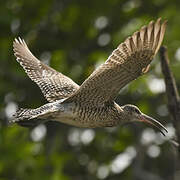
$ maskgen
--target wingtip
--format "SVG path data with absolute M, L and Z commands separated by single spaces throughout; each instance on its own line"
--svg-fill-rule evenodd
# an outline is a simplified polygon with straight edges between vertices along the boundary
M 157 19 L 155 25 L 160 26 L 164 28 L 166 28 L 167 22 L 167 20 L 162 21 L 162 18 L 161 17 Z
M 24 41 L 25 40 L 20 37 L 18 37 L 14 39 L 13 44 L 13 48 L 14 54 L 18 59 L 18 53 L 19 55 L 22 50 L 23 49 L 25 48 L 28 49 L 26 42 Z
M 156 21 L 156 22 L 160 22 L 161 24 L 162 18 L 160 16 Z
M 167 19 L 163 20 L 162 21 L 162 17 L 160 17 L 155 21 L 164 22 L 162 23 L 169 21 Z
M 166 26 L 168 21 L 167 19 L 163 20 L 162 19 L 160 16 L 156 21 L 156 24 L 158 24 L 162 26 Z
M 18 39 L 16 37 L 14 40 L 14 43 L 19 43 Z
M 166 28 L 168 21 L 167 19 L 163 21 L 162 25 L 165 29 Z
M 159 25 L 159 33 L 158 34 L 159 38 L 157 43 L 155 44 L 158 44 L 154 47 L 155 55 L 157 53 L 161 45 L 164 38 L 165 33 L 167 24 L 167 20 L 165 20 L 162 22 L 163 21 L 159 22 L 158 27 Z
M 148 25 L 148 27 L 153 27 L 155 23 L 155 21 L 153 20 L 151 20 Z
M 18 40 L 22 38 L 18 37 L 14 39 L 14 43 L 20 43 L 20 41 Z
M 153 20 L 149 22 L 148 26 L 152 26 L 153 25 L 158 24 L 162 26 L 166 26 L 168 21 L 166 18 L 166 20 L 162 20 L 162 18 L 160 17 L 155 21 Z M 141 29 L 146 27 L 147 26 L 143 26 Z
M 18 44 L 25 45 L 26 45 L 26 44 L 23 38 L 19 37 L 18 37 L 14 39 L 13 44 L 14 45 Z

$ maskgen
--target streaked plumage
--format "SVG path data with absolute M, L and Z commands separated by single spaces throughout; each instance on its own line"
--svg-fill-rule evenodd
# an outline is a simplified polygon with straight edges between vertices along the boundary
M 50 103 L 36 109 L 20 109 L 14 116 L 13 122 L 24 121 L 31 121 L 31 119 L 42 119 L 53 120 L 69 124 L 80 127 L 101 127 L 114 126 L 121 123 L 131 121 L 137 121 L 141 120 L 146 116 L 142 113 L 136 113 L 140 112 L 138 108 L 132 105 L 120 106 L 114 102 L 115 99 L 120 89 L 141 75 L 148 71 L 149 65 L 156 54 L 162 42 L 164 35 L 166 26 L 166 22 L 161 23 L 160 18 L 156 22 L 152 21 L 146 26 L 143 27 L 128 38 L 115 49 L 104 64 L 103 64 L 92 73 L 83 83 L 80 87 L 69 78 L 39 61 L 29 50 L 24 40 L 16 39 L 13 44 L 14 49 L 14 53 L 17 58 L 17 60 L 25 70 L 29 77 L 39 86 L 45 97 Z M 156 123 L 157 127 L 160 123 Z
M 24 40 L 21 40 L 20 37 L 18 41 L 16 38 L 13 44 L 14 50 L 14 54 L 17 58 L 16 59 L 24 69 L 27 74 L 40 88 L 46 99 L 50 102 L 68 97 L 74 93 L 79 87 L 79 85 L 78 85 L 69 78 L 61 73 L 48 66 L 44 64 L 40 61 L 31 53 L 26 44 Z

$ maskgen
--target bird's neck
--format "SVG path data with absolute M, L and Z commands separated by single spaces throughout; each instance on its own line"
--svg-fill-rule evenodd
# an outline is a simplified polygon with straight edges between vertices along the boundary
M 118 104 L 114 102 L 114 103 L 111 110 L 111 115 L 114 122 L 114 126 L 119 125 L 117 124 L 121 124 L 125 122 L 126 122 L 126 118 L 123 110 Z

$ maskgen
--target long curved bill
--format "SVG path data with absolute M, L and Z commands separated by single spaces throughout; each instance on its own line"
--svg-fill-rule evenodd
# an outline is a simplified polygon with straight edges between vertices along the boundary
M 143 114 L 141 114 L 141 119 L 139 121 L 150 124 L 151 125 L 157 128 L 159 132 L 161 132 L 165 137 L 165 133 L 161 130 L 163 129 L 167 134 L 168 132 L 168 130 L 159 122 L 153 118 L 147 115 Z

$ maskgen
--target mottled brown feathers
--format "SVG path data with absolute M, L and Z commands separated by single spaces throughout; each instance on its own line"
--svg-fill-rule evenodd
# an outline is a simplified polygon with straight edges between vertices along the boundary
M 120 89 L 126 85 L 133 80 L 137 78 L 144 73 L 148 71 L 150 63 L 157 52 L 162 42 L 164 36 L 166 25 L 166 21 L 162 23 L 160 18 L 156 22 L 152 21 L 146 26 L 142 27 L 139 31 L 135 32 L 132 36 L 129 37 L 115 49 L 104 64 L 103 64 L 90 75 L 84 82 L 80 87 L 69 78 L 60 73 L 39 61 L 30 51 L 27 46 L 24 40 L 19 39 L 15 39 L 13 46 L 14 48 L 14 53 L 17 58 L 17 60 L 25 70 L 28 75 L 33 81 L 37 83 L 47 100 L 51 102 L 60 99 L 67 98 L 66 102 L 74 102 L 83 104 L 96 105 L 103 106 L 107 102 L 113 101 L 116 97 Z
M 35 109 L 20 109 L 14 116 L 13 122 L 21 123 L 21 125 L 28 125 L 27 122 L 35 122 L 31 119 L 49 120 L 53 120 L 79 127 L 104 127 L 115 126 L 123 122 L 137 121 L 150 123 L 150 124 L 155 126 L 163 133 L 160 128 L 166 129 L 158 122 L 152 118 L 140 112 L 135 106 L 129 105 L 121 107 L 117 104 L 114 101 L 119 92 L 120 89 L 132 81 L 148 71 L 151 62 L 158 50 L 162 42 L 165 32 L 166 22 L 161 23 L 160 18 L 156 22 L 152 21 L 146 26 L 143 27 L 128 38 L 115 49 L 106 61 L 89 76 L 80 87 L 69 78 L 60 73 L 39 61 L 29 50 L 24 40 L 19 39 L 15 39 L 13 46 L 14 48 L 14 53 L 18 61 L 24 69 L 29 77 L 40 87 L 45 97 L 50 103 L 44 105 Z
M 137 78 L 148 70 L 150 64 L 153 58 L 157 52 L 162 42 L 164 36 L 166 25 L 166 21 L 162 23 L 160 18 L 156 22 L 152 21 L 146 26 L 142 27 L 139 31 L 135 32 L 132 36 L 129 37 L 115 49 L 109 57 L 106 62 L 93 72 L 84 82 L 80 87 L 71 97 L 66 100 L 67 102 L 74 101 L 81 102 L 85 104 L 87 103 L 92 106 L 97 105 L 103 106 L 105 102 L 112 101 L 115 99 L 118 94 L 119 90 L 133 80 Z
M 78 85 L 69 78 L 60 73 L 48 66 L 44 64 L 40 61 L 31 53 L 26 44 L 25 41 L 19 38 L 20 39 L 15 39 L 14 44 L 13 42 L 14 52 L 15 57 L 16 56 L 17 60 L 24 69 L 27 74 L 33 81 L 37 83 L 37 84 L 40 88 L 46 99 L 50 102 L 68 97 L 74 93 L 79 87 Z

